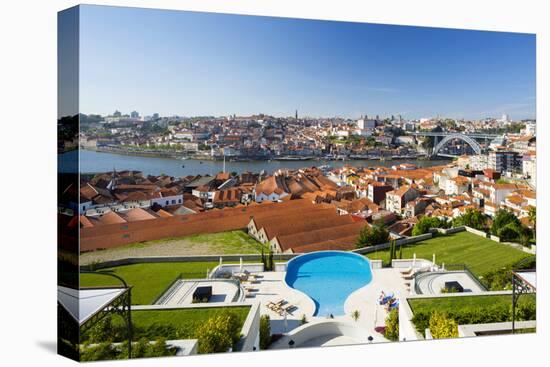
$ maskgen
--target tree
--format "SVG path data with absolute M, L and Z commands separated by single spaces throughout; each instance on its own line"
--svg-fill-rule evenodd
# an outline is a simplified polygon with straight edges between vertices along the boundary
M 367 224 L 360 232 L 359 236 L 356 243 L 356 248 L 360 248 L 365 247 L 372 246 L 388 242 L 389 238 L 389 232 L 383 226 L 375 224 L 371 226 Z
M 496 214 L 491 227 L 491 233 L 494 235 L 499 235 L 499 230 L 508 225 L 514 223 L 519 225 L 521 224 L 519 220 L 512 212 L 505 209 L 499 209 Z
M 360 311 L 358 310 L 356 310 L 352 312 L 351 316 L 354 321 L 358 321 L 358 320 L 360 317 Z
M 460 216 L 453 219 L 453 226 L 456 227 L 462 226 L 466 226 L 480 230 L 485 230 L 487 223 L 487 217 L 480 211 L 472 208 L 468 208 L 464 214 Z
M 260 350 L 264 350 L 267 349 L 271 342 L 271 336 L 270 319 L 269 315 L 262 315 L 260 319 Z
M 435 312 L 430 316 L 429 323 L 429 328 L 432 335 L 434 339 L 449 338 L 454 338 L 458 337 L 458 325 L 456 321 L 450 318 L 444 313 Z
M 388 315 L 385 320 L 385 328 L 384 335 L 386 339 L 393 341 L 399 341 L 399 315 L 397 309 L 393 309 Z
M 421 235 L 429 232 L 430 228 L 445 228 L 447 225 L 446 221 L 441 220 L 437 217 L 431 217 L 425 216 L 420 218 L 419 222 L 413 227 L 412 235 L 415 236 Z
M 234 313 L 228 312 L 223 312 L 225 313 L 210 318 L 197 329 L 196 336 L 198 340 L 198 350 L 200 354 L 214 353 L 221 352 L 225 352 L 237 343 L 240 338 L 240 329 L 238 319 Z

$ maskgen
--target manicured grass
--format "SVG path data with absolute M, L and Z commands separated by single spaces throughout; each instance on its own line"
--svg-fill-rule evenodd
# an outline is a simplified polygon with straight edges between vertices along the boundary
M 201 234 L 182 237 L 172 237 L 149 241 L 138 242 L 103 250 L 88 252 L 81 254 L 80 258 L 80 262 L 84 264 L 131 257 L 150 256 L 179 256 L 202 255 L 250 254 L 257 254 L 261 253 L 262 248 L 267 249 L 264 245 L 257 241 L 242 230 L 235 230 L 226 232 Z
M 175 338 L 180 339 L 191 338 L 195 337 L 196 329 L 210 318 L 225 312 L 230 312 L 237 315 L 241 328 L 250 310 L 250 306 L 243 306 L 241 307 L 213 308 L 181 309 L 179 310 L 156 310 L 152 311 L 140 310 L 132 310 L 132 322 L 137 334 L 136 339 L 144 336 L 151 340 L 161 337 L 171 339 Z M 155 335 L 156 331 L 161 331 L 162 335 Z M 166 326 L 170 330 L 162 330 Z M 116 322 L 122 322 L 118 317 Z
M 248 315 L 250 310 L 250 306 L 239 306 L 235 307 L 219 307 L 161 310 L 132 310 L 133 341 L 136 341 L 142 338 L 149 340 L 156 340 L 159 338 L 164 338 L 169 340 L 195 338 L 198 328 L 210 318 L 214 316 L 229 312 L 235 315 L 241 328 Z M 116 342 L 122 342 L 127 338 L 125 321 L 119 316 L 111 316 L 112 330 L 109 336 Z M 90 334 L 88 333 L 82 335 L 84 341 L 89 340 Z
M 430 313 L 434 311 L 445 312 L 450 312 L 466 308 L 485 308 L 489 306 L 497 306 L 502 305 L 511 306 L 512 300 L 512 295 L 476 295 L 478 296 L 448 297 L 432 298 L 410 299 L 409 304 L 413 313 Z M 536 299 L 535 295 L 531 294 L 520 297 L 519 303 L 534 303 Z
M 104 269 L 101 271 L 111 271 L 125 280 L 128 285 L 132 285 L 132 304 L 151 304 L 170 284 L 181 272 L 183 278 L 205 278 L 207 269 L 213 269 L 219 262 L 177 262 L 175 263 L 148 263 L 127 265 Z M 111 277 L 92 274 L 81 274 L 80 279 L 82 287 L 95 286 L 121 285 L 116 279 Z
M 409 245 L 403 247 L 403 258 L 412 259 L 415 252 L 417 258 L 430 260 L 435 252 L 437 264 L 466 264 L 476 276 L 481 276 L 490 271 L 498 270 L 502 268 L 513 264 L 522 259 L 531 255 L 519 250 L 467 232 L 459 232 L 459 233 L 433 238 L 428 240 Z M 371 259 L 380 259 L 386 261 L 389 259 L 389 251 L 385 250 L 365 255 Z M 399 253 L 399 247 L 396 252 Z
M 213 254 L 237 254 L 260 253 L 264 245 L 257 241 L 246 233 L 245 231 L 238 230 L 233 231 L 218 233 L 193 235 L 185 238 L 185 239 L 194 244 L 207 245 Z

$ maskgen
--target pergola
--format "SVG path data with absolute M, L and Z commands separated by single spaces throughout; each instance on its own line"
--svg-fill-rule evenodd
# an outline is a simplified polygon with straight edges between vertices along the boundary
M 58 302 L 78 324 L 80 333 L 84 333 L 108 315 L 113 314 L 118 314 L 124 319 L 127 327 L 128 341 L 128 358 L 131 358 L 132 334 L 131 309 L 131 287 L 128 287 L 122 278 L 110 273 L 100 272 L 93 272 L 94 274 L 112 276 L 118 279 L 123 283 L 123 287 L 91 287 L 76 289 L 62 286 L 58 286 Z
M 512 297 L 512 334 L 516 333 L 515 332 L 515 323 L 516 307 L 519 299 L 522 294 L 536 293 L 536 274 L 535 270 L 524 270 L 522 271 L 512 271 L 512 284 L 513 288 Z

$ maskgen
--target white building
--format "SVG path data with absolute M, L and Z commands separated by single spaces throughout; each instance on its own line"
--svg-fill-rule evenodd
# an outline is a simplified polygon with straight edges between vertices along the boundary
M 522 172 L 524 177 L 529 179 L 530 183 L 534 186 L 536 187 L 536 155 L 526 154 L 523 156 L 522 165 Z

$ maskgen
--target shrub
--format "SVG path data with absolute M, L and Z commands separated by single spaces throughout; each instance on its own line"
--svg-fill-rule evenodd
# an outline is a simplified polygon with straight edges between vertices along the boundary
M 356 244 L 356 248 L 359 248 L 381 244 L 389 241 L 389 233 L 387 229 L 380 225 L 374 225 L 370 226 L 365 224 L 365 227 L 361 230 L 358 238 Z
M 431 228 L 444 228 L 448 227 L 447 221 L 442 220 L 437 217 L 431 217 L 423 216 L 419 221 L 414 227 L 412 233 L 413 236 L 416 236 L 428 233 Z
M 445 286 L 441 288 L 440 292 L 443 293 L 457 293 L 458 291 L 458 289 L 454 287 L 445 287 Z
M 80 356 L 82 361 L 112 360 L 117 358 L 118 352 L 117 348 L 113 346 L 110 342 L 105 342 L 96 345 L 92 347 L 84 347 Z
M 303 325 L 307 323 L 308 322 L 307 318 L 305 314 L 303 314 L 301 318 L 301 324 Z
M 518 302 L 516 306 L 516 320 L 519 321 L 525 321 L 532 320 L 536 319 L 536 305 L 533 303 L 522 302 Z M 510 304 L 510 314 L 512 314 L 512 307 Z
M 263 350 L 267 349 L 271 342 L 271 334 L 270 319 L 269 315 L 262 315 L 260 319 L 260 349 Z
M 500 304 L 489 304 L 485 306 L 470 306 L 449 310 L 445 312 L 446 317 L 454 320 L 458 325 L 503 322 L 511 321 L 512 318 L 511 305 L 499 303 Z M 527 300 L 518 303 L 516 310 L 516 320 L 534 320 L 536 317 L 536 304 Z M 415 312 L 412 321 L 419 332 L 424 333 L 425 329 L 429 327 L 433 335 L 433 330 L 431 330 L 430 322 L 433 315 L 436 311 L 422 311 L 420 312 Z
M 360 317 L 360 311 L 358 310 L 356 310 L 352 312 L 351 316 L 354 321 L 358 321 L 358 320 Z
M 385 338 L 391 341 L 399 341 L 399 315 L 397 309 L 392 309 L 394 310 L 390 311 L 385 321 L 385 329 L 384 334 Z
M 491 227 L 491 233 L 500 237 L 499 231 L 506 226 L 510 224 L 515 224 L 521 226 L 519 219 L 511 212 L 505 209 L 499 209 L 496 214 L 494 218 L 493 223 Z
M 112 342 L 114 339 L 114 330 L 111 315 L 105 317 L 91 328 L 87 333 L 87 339 L 84 339 L 91 344 L 103 343 L 106 342 Z
M 222 314 L 212 317 L 199 327 L 196 333 L 196 337 L 198 340 L 198 352 L 201 354 L 221 352 L 225 352 L 236 344 L 240 338 L 240 331 L 238 317 L 234 314 L 230 312 L 226 312 Z
M 485 230 L 487 223 L 487 218 L 481 211 L 471 208 L 466 210 L 466 212 L 462 215 L 453 219 L 453 226 L 456 227 L 462 226 L 466 226 L 480 230 Z
M 437 312 L 433 312 L 429 320 L 429 328 L 432 335 L 434 339 L 449 338 L 454 338 L 458 337 L 458 325 L 456 321 L 449 317 L 445 314 Z

